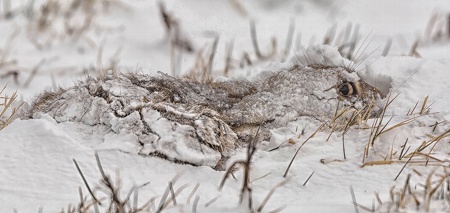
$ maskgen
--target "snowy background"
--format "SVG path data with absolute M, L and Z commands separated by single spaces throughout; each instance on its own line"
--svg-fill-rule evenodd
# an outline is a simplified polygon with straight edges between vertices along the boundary
M 256 210 L 271 189 L 281 182 L 288 181 L 276 190 L 263 209 L 263 213 L 278 209 L 284 212 L 355 212 L 354 199 L 358 203 L 360 212 L 365 208 L 376 211 L 417 211 L 448 212 L 450 208 L 449 174 L 450 86 L 450 4 L 446 1 L 348 1 L 344 0 L 298 1 L 291 0 L 273 1 L 241 1 L 175 0 L 162 2 L 166 10 L 177 22 L 176 33 L 166 30 L 158 1 L 128 0 L 89 0 L 75 10 L 67 1 L 48 0 L 19 1 L 1 1 L 0 42 L 0 86 L 8 85 L 3 95 L 17 91 L 18 99 L 29 102 L 42 91 L 69 87 L 89 76 L 99 76 L 108 70 L 124 72 L 139 70 L 147 74 L 154 74 L 158 71 L 180 76 L 193 70 L 200 57 L 207 60 L 217 40 L 217 45 L 212 66 L 213 76 L 250 77 L 262 71 L 276 69 L 280 62 L 296 60 L 308 46 L 326 43 L 332 46 L 341 46 L 348 30 L 357 36 L 358 43 L 354 60 L 360 65 L 355 69 L 375 84 L 384 84 L 390 78 L 392 97 L 398 95 L 387 109 L 382 123 L 389 123 L 371 147 L 371 124 L 380 120 L 370 119 L 366 125 L 354 126 L 345 134 L 346 160 L 342 150 L 342 132 L 318 131 L 300 150 L 286 177 L 282 177 L 296 151 L 320 125 L 316 120 L 304 118 L 272 131 L 272 140 L 262 145 L 282 144 L 281 148 L 274 151 L 260 150 L 254 156 L 250 176 L 253 192 L 253 204 Z M 159 204 L 172 179 L 174 191 L 182 190 L 176 198 L 178 204 L 169 203 L 164 212 L 191 212 L 194 205 L 198 212 L 247 212 L 245 206 L 239 206 L 239 198 L 243 175 L 240 169 L 233 174 L 237 177 L 228 179 L 222 190 L 217 189 L 226 172 L 213 170 L 209 167 L 196 167 L 172 163 L 163 159 L 127 154 L 119 150 L 127 149 L 127 135 L 89 133 L 89 127 L 71 123 L 61 125 L 44 113 L 39 119 L 27 120 L 18 119 L 0 131 L 0 212 L 36 212 L 41 208 L 46 212 L 55 212 L 79 204 L 79 186 L 86 197 L 91 199 L 72 159 L 76 160 L 91 187 L 99 186 L 101 176 L 93 153 L 98 153 L 105 171 L 115 177 L 119 175 L 122 182 L 121 195 L 123 199 L 133 186 L 146 185 L 139 188 L 138 205 L 155 198 L 152 213 Z M 271 57 L 258 58 L 253 49 L 250 31 L 253 20 L 261 52 L 268 54 L 273 50 L 272 40 L 277 42 Z M 173 43 L 174 38 L 191 43 L 191 51 L 182 50 Z M 245 159 L 246 151 L 244 147 L 230 161 Z M 231 62 L 227 64 L 227 54 L 232 43 Z M 252 64 L 241 63 L 247 54 Z M 107 197 L 104 193 L 98 192 L 98 197 Z M 180 179 L 173 181 L 181 173 Z

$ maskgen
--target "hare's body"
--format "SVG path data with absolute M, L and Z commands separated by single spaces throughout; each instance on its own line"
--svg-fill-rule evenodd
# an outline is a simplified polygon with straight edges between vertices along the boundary
M 101 125 L 116 133 L 132 134 L 136 136 L 136 146 L 141 154 L 159 156 L 175 161 L 198 165 L 217 166 L 218 162 L 230 156 L 235 149 L 247 141 L 256 128 L 261 128 L 262 137 L 268 138 L 268 129 L 279 127 L 302 116 L 310 116 L 322 121 L 332 120 L 340 101 L 339 109 L 350 106 L 358 109 L 368 105 L 374 100 L 380 99 L 379 91 L 362 81 L 356 74 L 343 67 L 310 66 L 306 67 L 293 66 L 287 69 L 272 73 L 256 81 L 236 80 L 203 83 L 185 78 L 176 78 L 163 74 L 152 76 L 137 74 L 110 76 L 100 79 L 90 78 L 76 86 L 56 92 L 47 92 L 40 95 L 33 104 L 28 114 L 29 119 L 40 112 L 48 113 L 58 122 L 72 121 L 92 126 Z

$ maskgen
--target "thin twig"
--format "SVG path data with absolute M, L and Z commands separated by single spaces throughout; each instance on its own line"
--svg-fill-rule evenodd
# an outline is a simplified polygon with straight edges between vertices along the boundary
M 29 76 L 25 82 L 24 81 L 23 87 L 26 88 L 28 87 L 35 76 L 41 67 L 41 66 L 45 64 L 46 60 L 45 58 L 41 60 L 32 70 Z
M 197 183 L 192 191 L 189 195 L 187 199 L 187 204 L 190 204 L 190 201 L 193 196 L 198 189 L 200 185 L 200 183 Z
M 286 177 L 293 162 L 300 150 L 309 140 L 315 136 L 315 134 L 326 124 L 322 124 L 319 128 L 306 139 L 300 146 L 295 153 L 290 162 L 283 176 L 284 177 Z
M 391 47 L 392 45 L 392 40 L 390 37 L 386 42 L 385 46 L 383 50 L 382 55 L 384 57 L 388 55 Z
M 211 205 L 221 197 L 222 196 L 218 195 L 212 199 L 206 203 L 205 203 L 204 207 L 205 205 L 205 208 L 209 207 Z
M 95 202 L 101 205 L 101 202 L 95 197 L 93 192 L 90 187 L 88 183 L 79 166 L 76 160 L 74 159 L 72 159 L 77 169 L 77 170 L 82 178 L 83 182 L 84 182 L 86 187 L 91 195 Z
M 255 53 L 258 58 L 262 58 L 263 57 L 262 55 L 258 44 L 256 31 L 255 26 L 255 22 L 256 21 L 252 20 L 250 22 L 250 31 L 252 43 Z
M 231 68 L 232 54 L 233 53 L 234 41 L 232 41 L 228 43 L 227 48 L 225 63 L 224 74 L 225 77 L 228 77 L 230 68 Z
M 165 191 L 162 197 L 161 198 L 161 199 L 156 212 L 157 213 L 161 212 L 164 208 L 164 205 L 167 198 L 170 190 L 169 191 L 169 186 L 168 186 Z
M 355 213 L 359 213 L 358 205 L 356 199 L 353 188 L 351 187 L 353 186 L 350 186 L 350 190 L 352 198 L 352 200 L 354 205 Z
M 173 189 L 173 185 L 172 182 L 169 182 L 169 188 L 171 193 L 172 199 L 174 206 L 175 206 L 177 205 L 175 193 Z
M 195 213 L 197 212 L 197 207 L 200 197 L 198 194 L 194 200 L 192 212 Z
M 313 171 L 306 180 L 303 184 L 304 187 L 313 175 L 314 173 L 314 171 Z
M 403 156 L 404 151 L 406 147 L 406 143 L 407 144 L 409 138 L 408 137 L 403 145 L 403 147 L 399 155 L 399 160 L 401 160 Z M 406 152 L 405 153 L 406 155 Z
M 257 212 L 261 212 L 262 211 L 264 207 L 267 203 L 270 198 L 275 191 L 277 189 L 283 186 L 288 182 L 290 181 L 290 178 L 288 178 L 284 180 L 279 183 L 273 187 L 272 188 L 266 196 L 263 201 L 260 205 L 257 210 Z
M 221 37 L 217 36 L 216 37 L 214 40 L 210 55 L 206 69 L 207 67 L 207 69 L 204 73 L 203 80 L 207 80 L 206 79 L 211 77 L 212 76 L 213 66 L 214 57 L 217 50 L 218 43 L 220 38 Z
M 284 54 L 282 60 L 283 63 L 287 58 L 291 49 L 293 38 L 293 37 L 295 30 L 295 19 L 291 19 L 287 36 L 285 46 Z
M 406 166 L 412 159 L 416 153 L 416 150 L 415 153 L 414 151 L 412 155 L 403 166 L 402 168 L 394 179 L 396 182 L 397 179 L 400 175 Z

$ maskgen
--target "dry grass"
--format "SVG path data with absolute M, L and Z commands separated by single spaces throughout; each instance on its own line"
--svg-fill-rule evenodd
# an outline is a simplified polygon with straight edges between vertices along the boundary
M 80 201 L 77 206 L 69 206 L 66 212 L 99 212 L 98 205 L 106 207 L 109 212 L 161 212 L 169 207 L 178 205 L 177 197 L 187 186 L 187 184 L 175 189 L 174 184 L 179 177 L 169 182 L 167 188 L 157 206 L 156 197 L 151 198 L 141 206 L 137 206 L 138 194 L 138 189 L 143 186 L 136 186 L 129 190 L 125 198 L 120 197 L 121 185 L 119 175 L 114 180 L 103 171 L 103 167 L 97 154 L 96 158 L 101 177 L 101 188 L 91 189 L 84 177 L 81 169 L 75 160 L 73 160 L 89 192 L 90 200 L 79 189 Z M 65 34 L 59 37 L 79 39 L 85 41 L 90 47 L 99 47 L 97 65 L 105 76 L 107 70 L 116 70 L 117 66 L 114 62 L 109 66 L 104 66 L 102 62 L 104 43 L 99 44 L 93 43 L 86 32 L 94 26 L 93 22 L 96 11 L 89 10 L 98 6 L 84 4 L 109 3 L 118 1 L 97 0 L 84 2 L 77 0 L 72 1 L 70 10 L 64 10 L 58 2 L 50 0 L 40 8 L 40 12 L 34 13 L 33 18 L 30 22 L 30 33 L 56 35 L 52 20 L 59 14 L 64 14 Z M 423 143 L 415 150 L 408 154 L 407 141 L 403 145 L 398 159 L 393 159 L 394 153 L 393 147 L 386 159 L 378 161 L 364 162 L 369 154 L 369 149 L 378 143 L 380 136 L 414 121 L 419 117 L 429 113 L 428 96 L 424 99 L 418 115 L 414 113 L 416 107 L 406 114 L 413 117 L 388 127 L 392 117 L 385 123 L 385 111 L 395 98 L 388 97 L 387 103 L 382 111 L 381 116 L 377 117 L 370 128 L 370 136 L 364 151 L 363 166 L 376 165 L 384 165 L 394 163 L 404 163 L 404 168 L 409 164 L 414 163 L 427 165 L 430 161 L 439 163 L 443 162 L 431 155 L 437 145 L 450 135 L 450 130 L 438 135 Z M 444 197 L 450 203 L 448 189 L 443 188 L 449 181 L 449 172 L 439 176 L 437 182 L 432 180 L 436 176 L 434 171 L 428 177 L 424 185 L 424 190 L 420 193 L 412 193 L 409 174 L 402 189 L 398 191 L 391 190 L 391 200 L 383 203 L 377 194 L 378 208 L 366 208 L 356 203 L 356 199 L 352 190 L 353 201 L 356 208 L 362 208 L 374 212 L 380 210 L 383 206 L 388 205 L 390 210 L 404 209 L 413 202 L 417 207 L 428 211 L 433 197 Z M 226 77 L 234 68 L 238 67 L 236 61 L 240 61 L 241 68 L 260 62 L 277 60 L 284 61 L 290 55 L 290 49 L 295 32 L 295 23 L 291 23 L 288 30 L 285 49 L 280 52 L 277 49 L 277 38 L 271 38 L 271 49 L 264 53 L 259 47 L 255 21 L 250 21 L 250 35 L 252 40 L 254 55 L 244 51 L 240 60 L 233 58 L 233 41 L 227 50 L 225 67 L 223 72 Z M 323 44 L 336 45 L 343 56 L 356 62 L 352 69 L 356 69 L 367 57 L 360 58 L 368 45 L 363 47 L 368 37 L 360 45 L 359 25 L 350 24 L 340 33 L 334 24 L 323 39 Z M 346 159 L 344 134 L 353 126 L 366 125 L 372 114 L 374 103 L 360 110 L 354 110 L 348 107 L 336 112 L 333 120 L 329 123 L 321 126 L 303 142 L 294 155 L 284 175 L 286 177 L 295 158 L 302 147 L 318 132 L 324 130 L 325 125 L 331 129 L 330 135 L 336 131 L 342 131 L 342 139 L 344 159 Z M 247 159 L 233 163 L 227 171 L 220 186 L 223 187 L 227 179 L 235 170 L 235 166 L 240 165 L 244 171 L 244 177 L 239 200 L 248 204 L 249 212 L 261 212 L 269 199 L 276 189 L 284 185 L 288 179 L 274 186 L 260 205 L 255 209 L 251 195 L 252 191 L 250 178 L 252 157 L 256 151 L 257 144 L 255 139 L 248 144 Z M 162 3 L 160 3 L 160 12 L 171 41 L 172 74 L 176 75 L 179 71 L 179 53 L 177 58 L 175 52 L 183 49 L 188 52 L 194 51 L 191 43 L 180 34 L 179 23 L 173 15 L 166 11 Z M 201 49 L 196 52 L 198 57 L 188 77 L 202 82 L 211 81 L 214 69 L 213 63 L 219 40 L 218 35 L 209 47 Z M 9 108 L 13 112 L 5 121 L 0 122 L 0 130 L 9 124 L 17 109 L 12 107 L 12 103 L 17 96 L 15 92 L 11 97 L 1 96 L 3 109 L 0 115 L 1 118 Z M 437 17 L 433 16 L 427 29 L 430 38 L 440 38 L 443 31 L 434 31 Z M 73 12 L 79 10 L 85 14 L 83 25 L 72 25 Z M 40 40 L 29 37 L 38 50 L 52 45 L 52 41 Z M 231 1 L 236 10 L 244 17 L 247 13 L 244 7 L 237 1 Z M 417 40 L 412 46 L 409 55 L 421 57 L 417 50 L 421 42 Z M 393 40 L 387 40 L 382 56 L 388 55 Z M 190 204 L 199 186 L 197 183 L 186 202 Z M 221 196 L 217 196 L 208 201 L 205 206 L 209 206 L 218 200 Z M 193 212 L 196 212 L 199 196 L 197 195 L 193 203 Z M 104 191 L 107 197 L 97 198 L 96 191 Z M 314 173 L 313 171 L 303 185 L 307 183 Z M 8 62 L 2 58 L 2 64 Z M 419 160 L 412 159 L 421 156 Z M 0 94 L 3 94 L 4 87 Z
M 100 16 L 105 16 L 112 12 L 123 11 L 128 12 L 132 10 L 126 3 L 119 0 L 72 0 L 68 1 L 58 0 L 47 0 L 42 2 L 30 1 L 24 3 L 22 8 L 12 10 L 8 7 L 8 1 L 3 1 L 3 16 L 8 16 L 7 19 L 12 19 L 18 16 L 24 16 L 26 21 L 23 28 L 18 27 L 14 24 L 14 29 L 2 48 L 0 56 L 0 79 L 12 78 L 15 84 L 24 88 L 28 87 L 38 73 L 47 65 L 59 59 L 57 57 L 47 58 L 43 58 L 35 65 L 31 67 L 20 63 L 19 59 L 15 59 L 11 58 L 10 53 L 18 36 L 24 36 L 38 50 L 48 50 L 64 42 L 79 43 L 81 47 L 76 51 L 85 51 L 84 48 L 95 50 L 97 49 L 100 56 L 103 51 L 104 43 L 97 43 L 93 37 L 94 33 L 104 32 L 108 30 L 116 30 L 109 27 L 105 27 L 99 20 L 101 20 Z M 118 55 L 121 50 L 119 49 L 113 57 L 109 65 L 97 64 L 95 71 L 99 70 L 105 72 L 109 70 L 117 71 Z M 50 71 L 53 79 L 53 72 L 72 71 L 74 67 L 60 67 Z M 24 74 L 29 76 L 22 77 Z
M 415 39 L 411 45 L 409 52 L 404 55 L 420 58 L 423 56 L 420 53 L 419 48 L 425 46 L 436 44 L 443 42 L 448 42 L 450 39 L 450 12 L 440 12 L 435 10 L 431 14 L 427 24 L 422 34 Z
M 10 96 L 8 96 L 5 92 L 6 86 L 4 86 L 2 90 L 1 88 L 0 95 L 0 130 L 4 128 L 13 121 L 17 112 L 21 105 L 17 106 L 14 106 L 13 104 L 17 97 L 17 92 L 15 92 Z
M 243 17 L 247 17 L 248 16 L 248 12 L 247 10 L 240 0 L 228 0 L 229 4 L 239 15 Z
M 197 54 L 197 58 L 193 67 L 185 76 L 187 78 L 194 81 L 206 83 L 207 82 L 212 82 L 213 80 L 213 63 L 215 55 L 217 50 L 217 46 L 219 41 L 219 37 L 216 37 L 210 47 L 205 51 L 204 52 L 205 48 L 202 48 Z M 224 70 L 224 74 L 228 74 L 229 68 L 230 70 L 229 64 Z M 227 56 L 227 60 L 231 62 L 231 56 Z
M 71 213 L 78 212 L 82 213 L 93 212 L 138 213 L 158 213 L 180 205 L 183 210 L 188 206 L 192 206 L 192 212 L 197 212 L 197 208 L 200 200 L 200 195 L 196 195 L 200 185 L 198 182 L 189 194 L 185 203 L 180 202 L 177 198 L 183 191 L 189 187 L 189 184 L 184 184 L 176 188 L 175 185 L 184 173 L 180 172 L 169 182 L 167 188 L 161 196 L 153 196 L 146 200 L 143 204 L 139 204 L 139 189 L 146 187 L 151 184 L 148 182 L 134 187 L 125 191 L 127 196 L 123 196 L 124 192 L 119 172 L 116 170 L 115 179 L 105 171 L 98 154 L 95 154 L 98 169 L 100 174 L 99 185 L 92 187 L 86 179 L 81 166 L 74 158 L 73 160 L 74 164 L 88 192 L 85 196 L 81 187 L 78 190 L 80 199 L 76 205 L 70 204 L 61 210 L 62 213 Z M 240 195 L 240 203 L 248 205 L 249 212 L 262 212 L 271 197 L 277 189 L 285 185 L 290 179 L 285 179 L 271 188 L 263 200 L 258 206 L 254 206 L 255 202 L 253 202 L 250 177 L 252 158 L 256 150 L 258 140 L 252 140 L 247 150 L 248 158 L 245 160 L 236 162 L 229 168 L 221 182 L 220 188 L 223 187 L 227 179 L 235 170 L 235 166 L 241 165 L 244 170 L 244 177 Z M 220 194 L 205 202 L 204 207 L 207 208 L 220 199 Z M 285 207 L 281 207 L 269 212 L 279 212 Z M 190 201 L 195 196 L 194 202 Z M 42 206 L 40 211 L 43 211 Z
M 424 175 L 416 172 L 417 178 L 421 178 L 423 182 L 413 184 L 411 180 L 414 174 L 408 174 L 402 186 L 394 186 L 389 189 L 389 200 L 383 201 L 377 193 L 375 193 L 375 197 L 376 201 L 371 208 L 356 203 L 357 206 L 369 212 L 407 212 L 411 210 L 415 212 L 448 212 L 450 201 L 450 175 L 448 166 L 439 165 L 426 175 Z
M 89 46 L 93 48 L 97 46 L 92 38 L 90 37 L 89 32 L 94 29 L 98 29 L 102 25 L 96 21 L 96 17 L 101 14 L 105 14 L 113 9 L 117 9 L 129 12 L 130 8 L 123 2 L 119 0 L 88 0 L 90 1 L 76 0 L 65 1 L 57 0 L 48 0 L 41 5 L 37 6 L 33 3 L 35 1 L 30 1 L 27 11 L 25 15 L 29 21 L 27 28 L 28 37 L 31 43 L 39 50 L 46 48 L 50 48 L 56 41 L 62 41 L 70 39 L 73 41 L 83 41 Z
M 279 50 L 278 45 L 279 40 L 275 37 L 272 37 L 271 42 L 271 48 L 265 54 L 261 49 L 258 40 L 256 25 L 255 20 L 250 20 L 249 25 L 249 32 L 252 45 L 254 51 L 244 50 L 242 51 L 239 58 L 233 58 L 234 45 L 234 41 L 228 41 L 224 60 L 225 64 L 223 68 L 217 68 L 213 67 L 213 61 L 216 53 L 220 35 L 217 33 L 211 44 L 207 44 L 202 48 L 194 51 L 197 56 L 191 69 L 187 71 L 186 77 L 203 82 L 208 81 L 212 81 L 213 74 L 219 73 L 223 76 L 228 77 L 230 73 L 238 68 L 242 69 L 248 67 L 266 62 L 284 62 L 291 54 L 293 40 L 295 33 L 295 24 L 294 20 L 291 20 L 286 36 L 285 45 L 284 49 Z M 181 66 L 177 62 L 175 54 L 179 56 L 181 50 L 173 47 L 177 46 L 175 42 L 171 42 L 170 49 L 171 54 L 172 74 L 178 74 L 180 71 L 173 68 Z M 168 20 L 177 20 L 167 12 L 161 12 L 164 22 L 165 27 L 170 37 L 188 37 L 183 35 L 171 35 L 171 21 L 165 21 Z M 235 5 L 236 1 L 230 1 L 230 5 L 240 7 L 239 5 Z M 164 7 L 161 7 L 160 11 L 165 11 Z M 192 48 L 189 52 L 193 52 Z
M 139 191 L 140 189 L 149 185 L 149 182 L 142 184 L 138 186 L 134 186 L 128 190 L 125 197 L 121 196 L 123 195 L 122 183 L 118 170 L 114 179 L 110 174 L 106 173 L 101 162 L 100 158 L 97 153 L 95 156 L 100 174 L 100 185 L 93 188 L 91 187 L 86 179 L 78 162 L 74 159 L 73 161 L 79 174 L 81 177 L 85 186 L 89 193 L 89 196 L 83 195 L 83 190 L 79 188 L 80 200 L 77 205 L 69 205 L 69 207 L 61 212 L 79 212 L 83 213 L 92 212 L 100 212 L 104 211 L 108 212 L 125 213 L 159 213 L 171 207 L 178 205 L 177 196 L 190 185 L 187 184 L 182 185 L 176 189 L 174 185 L 181 177 L 184 173 L 179 173 L 169 182 L 165 191 L 161 197 L 153 196 L 147 199 L 144 203 L 139 205 Z M 191 198 L 195 193 L 199 185 L 197 184 L 188 199 L 186 204 L 189 204 Z M 159 203 L 156 202 L 159 198 Z
M 10 34 L 2 48 L 2 51 L 0 51 L 0 79 L 4 79 L 7 78 L 12 77 L 16 85 L 19 84 L 18 79 L 19 71 L 17 68 L 18 61 L 15 59 L 10 57 L 10 54 L 13 49 L 13 45 L 14 45 L 16 39 L 20 33 L 21 31 L 17 26 L 14 31 Z
M 395 151 L 393 145 L 391 146 L 390 151 L 382 160 L 373 160 L 366 162 L 369 157 L 370 151 L 379 142 L 381 146 L 384 141 L 380 141 L 380 136 L 397 129 L 419 119 L 421 117 L 431 114 L 430 109 L 431 104 L 427 105 L 429 96 L 425 97 L 418 112 L 414 112 L 416 111 L 419 100 L 413 108 L 408 111 L 406 115 L 408 118 L 395 124 L 389 126 L 394 116 L 391 116 L 387 121 L 383 121 L 386 116 L 386 111 L 390 104 L 394 101 L 397 96 L 390 98 L 390 96 L 386 99 L 386 103 L 382 110 L 380 117 L 375 118 L 370 129 L 370 135 L 366 144 L 363 155 L 362 166 L 385 165 L 395 163 L 404 163 L 404 166 L 395 179 L 397 179 L 403 170 L 407 165 L 412 163 L 420 165 L 428 165 L 429 162 L 437 163 L 441 163 L 444 161 L 432 156 L 433 152 L 438 144 L 450 135 L 450 130 L 445 131 L 435 136 L 429 135 L 430 139 L 425 141 L 418 142 L 420 145 L 414 150 L 408 153 L 411 147 L 411 145 L 407 147 L 407 144 L 413 142 L 407 138 L 399 151 Z M 437 125 L 436 126 L 432 126 L 434 131 Z M 397 158 L 393 156 L 399 154 Z M 414 156 L 416 159 L 412 160 Z
M 259 128 L 256 134 L 249 142 L 247 149 L 247 158 L 244 160 L 236 161 L 231 164 L 226 172 L 224 177 L 221 182 L 219 188 L 222 189 L 226 181 L 229 177 L 235 171 L 238 166 L 242 166 L 244 175 L 242 187 L 240 193 L 240 203 L 246 203 L 249 211 L 253 212 L 253 203 L 251 183 L 250 179 L 250 175 L 252 159 L 257 149 L 257 145 L 259 134 Z
M 182 28 L 181 24 L 181 20 L 177 18 L 173 13 L 167 10 L 162 0 L 158 2 L 159 11 L 162 23 L 166 31 L 166 36 L 168 39 L 168 47 L 170 55 L 171 73 L 174 76 L 178 76 L 180 73 L 180 69 L 182 60 L 183 52 L 192 53 L 196 51 L 192 42 Z
M 323 124 L 316 129 L 316 131 L 311 134 L 299 147 L 296 151 L 290 162 L 287 167 L 283 176 L 283 177 L 287 177 L 287 175 L 293 163 L 301 148 L 312 138 L 323 128 L 324 124 Z
M 276 190 L 286 184 L 291 179 L 287 178 L 285 179 L 273 187 L 268 193 L 262 202 L 259 206 L 255 206 L 255 202 L 253 201 L 252 192 L 251 179 L 250 181 L 251 166 L 253 157 L 257 150 L 259 133 L 259 128 L 252 139 L 251 138 L 247 147 L 247 159 L 243 160 L 236 161 L 231 164 L 226 172 L 224 177 L 221 182 L 219 189 L 223 188 L 227 180 L 236 171 L 238 167 L 243 169 L 243 174 L 242 187 L 240 191 L 240 204 L 244 206 L 250 213 L 262 212 L 265 206 L 270 198 Z M 281 207 L 269 212 L 279 212 L 284 208 Z M 266 175 L 261 178 L 268 176 Z

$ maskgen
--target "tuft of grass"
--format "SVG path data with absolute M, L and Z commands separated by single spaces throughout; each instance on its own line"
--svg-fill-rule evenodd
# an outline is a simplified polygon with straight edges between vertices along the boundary
M 435 136 L 427 134 L 430 139 L 422 142 L 420 144 L 417 148 L 410 152 L 411 145 L 407 146 L 409 139 L 408 137 L 401 147 L 401 150 L 395 152 L 393 144 L 392 145 L 389 152 L 383 160 L 376 160 L 365 162 L 365 161 L 369 156 L 369 150 L 376 145 L 377 142 L 380 143 L 379 139 L 381 135 L 408 124 L 416 120 L 420 117 L 425 116 L 430 114 L 430 106 L 433 104 L 428 104 L 428 96 L 424 98 L 421 105 L 419 105 L 420 100 L 406 114 L 406 116 L 411 117 L 406 119 L 388 127 L 393 118 L 393 115 L 386 121 L 384 121 L 386 111 L 388 107 L 395 99 L 398 95 L 393 98 L 389 95 L 383 108 L 381 114 L 381 116 L 375 119 L 371 127 L 371 132 L 364 150 L 362 162 L 363 162 L 362 166 L 384 165 L 396 163 L 405 163 L 395 179 L 396 180 L 400 175 L 406 166 L 412 163 L 421 165 L 436 164 L 442 163 L 445 161 L 432 156 L 433 152 L 438 144 L 450 135 L 450 130 L 445 131 Z M 437 124 L 431 126 L 429 127 L 435 127 Z M 394 157 L 398 153 L 399 153 L 398 157 Z M 433 128 L 434 133 L 435 128 Z
M 193 68 L 184 76 L 188 79 L 204 83 L 213 81 L 213 61 L 216 53 L 219 40 L 219 39 L 218 35 L 214 40 L 210 48 L 209 47 L 209 51 L 205 51 L 205 48 L 203 48 L 197 53 L 197 57 Z M 224 73 L 228 74 L 230 66 L 231 60 L 231 54 L 232 48 L 229 53 L 230 54 L 227 59 L 228 63 L 224 69 Z
M 5 93 L 4 92 L 7 86 L 5 86 L 1 89 L 0 94 L 0 130 L 3 129 L 13 121 L 18 110 L 22 105 L 21 103 L 19 106 L 13 106 L 13 104 L 17 97 L 17 92 L 15 92 L 10 96 L 9 96 Z
M 375 121 L 372 126 L 370 135 L 368 145 L 373 146 L 376 140 L 382 133 L 386 132 L 385 129 L 393 118 L 393 116 L 385 123 L 383 125 L 383 122 L 387 109 L 392 102 L 398 97 L 398 93 L 394 98 L 391 99 L 390 94 L 387 98 L 386 103 L 382 110 L 381 115 L 375 119 Z
M 253 212 L 252 191 L 250 177 L 251 164 L 253 156 L 256 153 L 259 134 L 259 127 L 254 137 L 250 139 L 248 144 L 247 151 L 247 159 L 243 160 L 236 161 L 232 163 L 226 172 L 225 175 L 220 184 L 219 189 L 222 189 L 226 181 L 229 177 L 235 170 L 236 167 L 241 166 L 244 174 L 242 187 L 240 191 L 240 203 L 243 205 L 244 199 L 248 199 L 245 201 L 248 205 L 249 211 Z
M 441 134 L 424 143 L 423 148 L 422 148 L 418 151 L 421 151 L 432 144 L 434 144 L 433 145 L 429 151 L 426 160 L 427 158 L 427 164 L 430 157 L 430 156 L 432 152 L 438 143 L 443 139 L 449 136 L 450 136 L 450 129 L 448 129 L 448 130 Z
M 78 188 L 79 202 L 75 205 L 69 204 L 66 208 L 62 208 L 61 212 L 77 212 L 84 213 L 93 212 L 97 213 L 101 212 L 134 213 L 164 212 L 173 207 L 180 206 L 180 209 L 184 209 L 188 205 L 192 205 L 192 212 L 197 212 L 197 208 L 200 200 L 200 195 L 195 195 L 200 185 L 198 182 L 190 193 L 185 203 L 180 202 L 177 196 L 190 185 L 184 184 L 179 187 L 175 187 L 176 182 L 181 178 L 184 172 L 179 173 L 169 181 L 167 186 L 162 196 L 153 196 L 144 203 L 140 205 L 138 204 L 139 196 L 139 189 L 148 185 L 149 182 L 136 186 L 131 187 L 123 197 L 122 183 L 118 170 L 114 179 L 105 171 L 101 162 L 99 155 L 95 152 L 95 157 L 100 176 L 99 186 L 91 187 L 82 171 L 82 166 L 73 158 L 74 164 L 88 191 L 88 195 L 85 195 L 81 187 Z M 248 159 L 236 162 L 230 168 L 222 180 L 220 188 L 224 186 L 226 179 L 234 172 L 233 168 L 237 165 L 242 165 L 244 169 L 244 180 L 240 195 L 241 204 L 248 204 L 249 212 L 262 212 L 267 203 L 276 190 L 289 182 L 289 178 L 285 179 L 271 188 L 259 206 L 254 206 L 251 195 L 250 166 L 252 157 L 256 151 L 257 139 L 252 139 L 251 146 L 247 149 Z M 214 197 L 203 204 L 204 208 L 207 208 L 221 198 L 220 194 Z M 269 212 L 279 212 L 286 206 L 282 206 Z M 191 201 L 194 196 L 195 198 L 191 204 Z M 258 137 L 259 131 L 255 137 Z
M 431 208 L 441 206 L 445 208 L 438 211 L 448 211 L 448 204 L 450 201 L 450 174 L 447 167 L 442 164 L 435 168 L 425 176 L 420 174 L 421 173 L 408 174 L 401 188 L 400 187 L 392 186 L 389 192 L 390 196 L 388 201 L 382 201 L 377 192 L 375 195 L 378 205 L 376 205 L 372 212 L 403 212 L 414 209 L 418 212 L 426 212 L 435 211 Z M 416 174 L 424 179 L 422 183 L 410 183 L 414 174 Z
M 250 176 L 252 159 L 257 150 L 257 145 L 259 134 L 259 127 L 256 133 L 249 141 L 247 149 L 247 158 L 244 160 L 239 160 L 232 163 L 226 172 L 220 184 L 219 189 L 222 189 L 225 184 L 226 180 L 236 171 L 236 167 L 241 166 L 244 174 L 242 187 L 240 191 L 240 205 L 247 205 L 248 211 L 250 212 L 262 212 L 262 211 L 266 204 L 277 188 L 281 187 L 287 183 L 291 179 L 287 178 L 276 185 L 272 187 L 272 189 L 268 193 L 261 204 L 256 207 L 256 211 L 255 210 L 254 204 L 252 196 L 252 190 Z M 284 208 L 282 207 L 271 211 L 272 212 L 279 212 Z
M 80 198 L 78 205 L 74 206 L 69 205 L 66 212 L 79 212 L 83 213 L 92 212 L 100 212 L 100 206 L 104 208 L 108 212 L 126 213 L 130 212 L 134 213 L 145 212 L 150 212 L 150 208 L 154 204 L 156 197 L 151 198 L 141 206 L 138 206 L 138 190 L 150 183 L 145 183 L 139 186 L 133 186 L 128 192 L 124 199 L 121 195 L 122 190 L 120 176 L 118 172 L 114 181 L 111 176 L 104 171 L 103 166 L 97 153 L 96 152 L 95 156 L 101 177 L 99 186 L 91 188 L 83 173 L 81 167 L 75 159 L 73 159 L 74 164 L 84 183 L 92 199 L 88 199 L 84 196 L 81 188 L 78 189 Z M 96 192 L 101 192 L 107 196 L 105 197 L 99 198 Z

